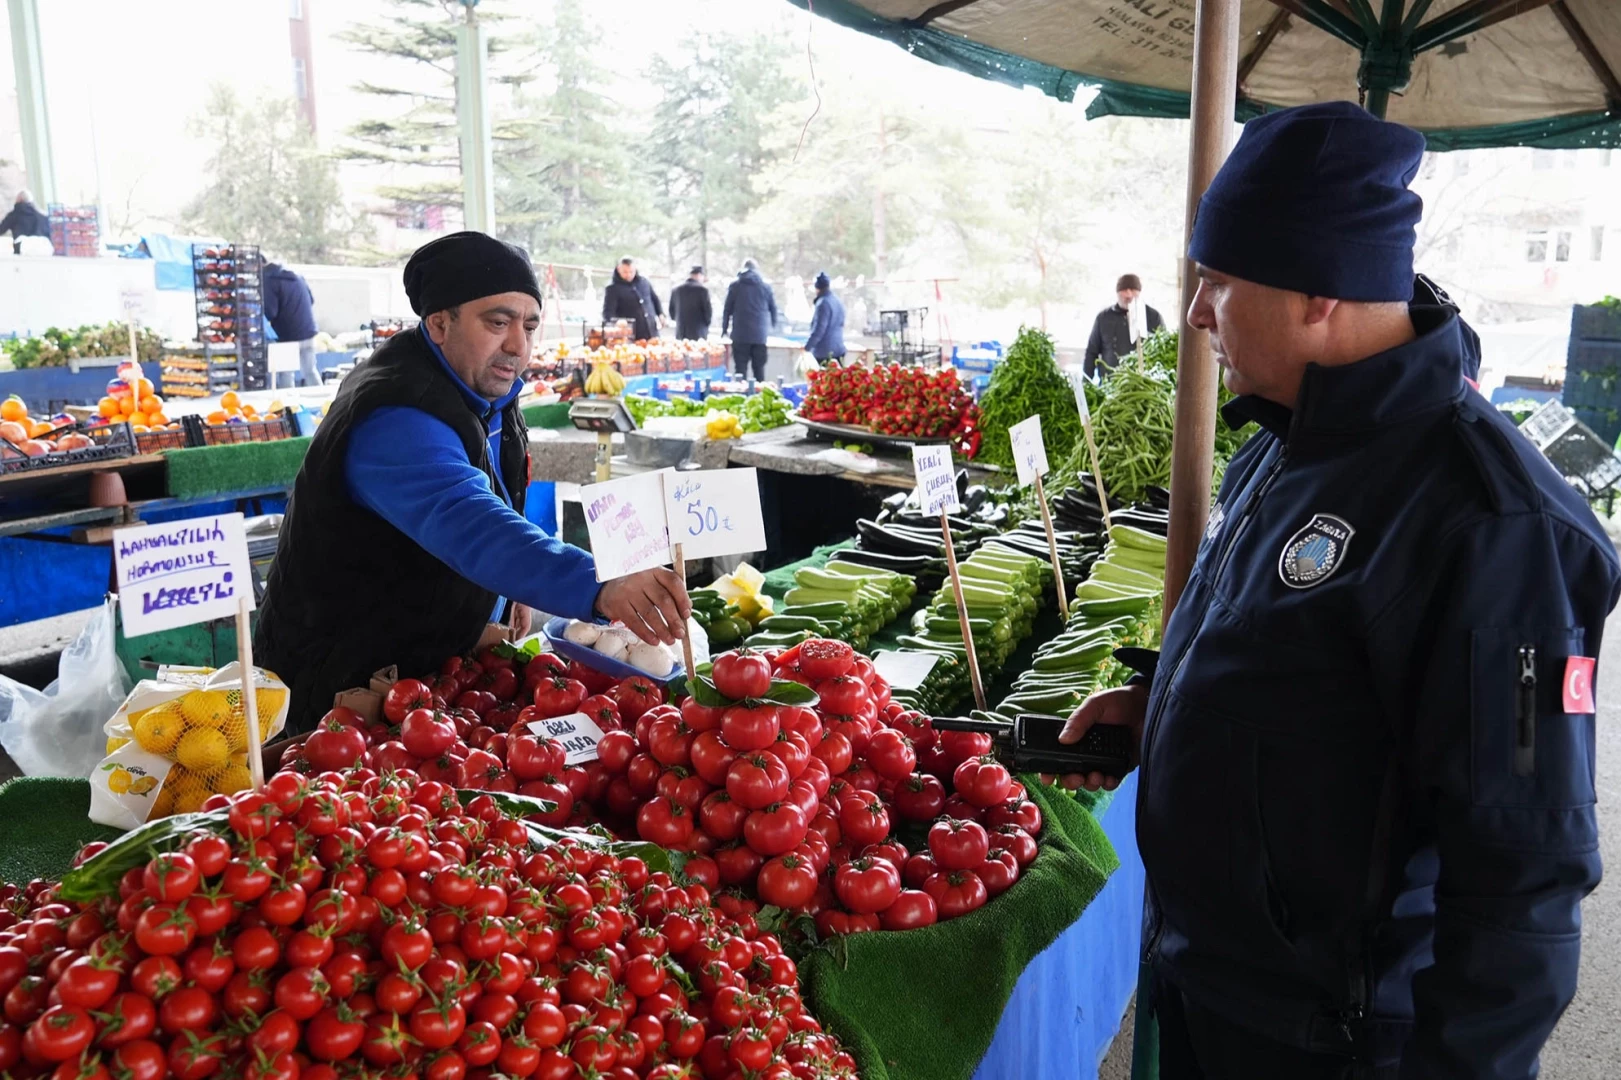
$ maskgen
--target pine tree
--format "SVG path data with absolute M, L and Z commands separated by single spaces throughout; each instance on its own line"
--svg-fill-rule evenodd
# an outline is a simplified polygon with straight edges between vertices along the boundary
M 385 83 L 359 82 L 354 88 L 378 99 L 381 115 L 354 125 L 348 132 L 350 143 L 338 153 L 344 160 L 386 168 L 385 179 L 375 190 L 378 195 L 393 202 L 422 207 L 451 207 L 459 211 L 463 201 L 456 94 L 457 25 L 466 19 L 461 0 L 387 0 L 391 11 L 377 22 L 354 24 L 334 36 L 361 52 L 397 60 L 398 76 Z M 477 7 L 479 21 L 502 31 L 490 33 L 488 49 L 493 82 L 520 87 L 530 76 L 523 71 L 528 44 L 518 32 L 507 32 L 511 16 L 487 0 Z
M 612 73 L 597 59 L 603 55 L 604 31 L 588 18 L 582 0 L 557 0 L 553 21 L 539 35 L 539 58 L 549 76 L 547 93 L 519 95 L 511 122 L 504 125 L 496 156 L 497 231 L 505 238 L 525 245 L 535 260 L 605 266 L 618 254 L 639 251 L 649 241 L 657 214 L 645 169 L 639 166 L 638 146 L 621 105 L 601 89 L 612 84 Z
M 272 98 L 244 104 L 228 86 L 212 85 L 203 113 L 192 120 L 193 133 L 214 149 L 204 168 L 205 181 L 198 196 L 182 211 L 186 229 L 221 236 L 231 241 L 261 245 L 271 257 L 291 262 L 331 262 L 355 240 L 356 228 L 343 209 L 335 162 L 321 153 L 291 98 Z

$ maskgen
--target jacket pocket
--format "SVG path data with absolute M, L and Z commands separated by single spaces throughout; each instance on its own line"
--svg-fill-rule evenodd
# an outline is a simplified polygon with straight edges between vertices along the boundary
M 1565 810 L 1588 807 L 1595 803 L 1595 715 L 1564 712 L 1562 686 L 1567 658 L 1583 654 L 1584 635 L 1580 627 L 1537 631 L 1492 627 L 1473 631 L 1470 685 L 1471 799 L 1477 807 Z

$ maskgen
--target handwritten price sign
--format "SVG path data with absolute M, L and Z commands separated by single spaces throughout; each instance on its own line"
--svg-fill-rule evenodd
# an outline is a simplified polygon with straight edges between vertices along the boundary
M 1011 426 L 1009 432 L 1019 485 L 1031 485 L 1038 476 L 1045 476 L 1050 469 L 1041 430 L 1041 416 L 1037 414 Z
M 668 521 L 670 544 L 683 544 L 683 556 L 689 559 L 764 551 L 766 544 L 760 501 L 757 470 L 748 468 L 686 472 L 664 471 L 665 513 Z
M 563 746 L 566 752 L 565 765 L 577 765 L 597 758 L 597 746 L 604 734 L 600 727 L 583 712 L 558 717 L 532 721 L 528 726 L 530 731 L 539 737 L 557 739 Z
M 914 444 L 912 449 L 917 487 L 924 514 L 952 513 L 959 510 L 956 480 L 949 447 L 944 445 L 926 445 Z
M 113 545 L 124 628 L 128 636 L 164 631 L 213 619 L 234 617 L 241 595 L 247 595 L 250 610 L 254 603 L 243 515 L 237 513 L 123 528 L 114 533 Z
M 645 473 L 582 487 L 580 496 L 596 566 L 597 581 L 603 582 L 667 564 L 670 560 L 670 543 L 664 515 L 664 495 L 660 473 Z

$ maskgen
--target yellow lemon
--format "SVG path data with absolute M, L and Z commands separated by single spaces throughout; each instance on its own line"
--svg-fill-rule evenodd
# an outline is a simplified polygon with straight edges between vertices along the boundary
M 109 736 L 106 741 L 105 753 L 110 755 L 117 750 L 131 742 L 129 738 Z
M 109 777 L 108 782 L 109 790 L 115 794 L 124 794 L 129 792 L 131 788 L 132 776 L 126 769 L 118 768 L 113 771 Z
M 186 721 L 194 727 L 222 729 L 230 722 L 232 711 L 228 693 L 218 690 L 199 690 L 186 694 L 181 700 L 181 705 Z
M 230 751 L 226 737 L 222 732 L 209 728 L 196 728 L 187 732 L 179 741 L 175 751 L 175 759 L 188 769 L 198 773 L 212 772 L 224 766 Z
M 153 709 L 140 714 L 133 726 L 133 732 L 136 740 L 143 749 L 149 752 L 166 755 L 173 751 L 180 738 L 182 725 L 178 717 L 164 709 Z
M 251 775 L 245 764 L 228 764 L 215 778 L 212 785 L 215 791 L 226 794 L 230 794 L 247 789 L 251 784 Z
M 156 797 L 148 814 L 147 821 L 154 820 L 169 816 L 174 812 L 174 795 L 167 784 Z
M 145 776 L 135 780 L 130 786 L 129 792 L 134 795 L 144 795 L 153 790 L 157 785 L 157 781 L 156 777 L 150 776 Z

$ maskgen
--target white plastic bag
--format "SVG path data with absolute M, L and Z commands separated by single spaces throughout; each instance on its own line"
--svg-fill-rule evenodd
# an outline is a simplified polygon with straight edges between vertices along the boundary
M 105 755 L 104 723 L 117 711 L 130 685 L 116 652 L 114 599 L 110 597 L 61 655 L 58 678 L 42 692 L 0 675 L 0 743 L 26 776 L 88 777 Z

